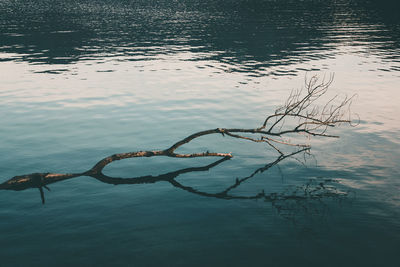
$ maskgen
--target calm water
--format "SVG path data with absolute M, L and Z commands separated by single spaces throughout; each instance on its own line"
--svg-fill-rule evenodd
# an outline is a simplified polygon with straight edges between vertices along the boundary
M 198 195 L 163 182 L 145 184 L 112 186 L 88 177 L 80 177 L 50 185 L 51 191 L 46 193 L 46 204 L 42 206 L 38 189 L 0 192 L 0 266 L 110 266 L 211 266 L 397 266 L 400 241 L 400 118 L 400 19 L 392 1 L 379 1 L 215 0 L 131 0 L 39 0 L 35 1 L 0 0 L 0 183 L 16 175 L 38 172 L 80 172 L 89 169 L 100 159 L 114 153 L 165 148 L 193 132 L 218 127 L 256 127 L 285 100 L 292 89 L 301 87 L 307 74 L 336 74 L 329 95 L 359 95 L 352 109 L 362 118 L 358 127 L 343 127 L 334 131 L 342 139 L 334 140 L 312 139 L 312 157 L 297 156 L 283 160 L 266 171 L 256 175 L 234 190 L 233 195 L 250 196 L 261 192 L 282 194 L 303 186 L 323 183 L 336 193 L 318 200 L 269 202 L 250 200 L 225 200 Z M 216 193 L 278 158 L 277 153 L 265 146 L 219 136 L 206 136 L 181 149 L 187 152 L 206 151 L 232 152 L 235 157 L 207 171 L 186 173 L 176 178 L 179 182 L 203 192 Z M 193 159 L 145 158 L 126 160 L 110 164 L 104 171 L 110 176 L 131 177 L 149 174 L 155 175 L 183 168 L 208 165 L 214 159 Z

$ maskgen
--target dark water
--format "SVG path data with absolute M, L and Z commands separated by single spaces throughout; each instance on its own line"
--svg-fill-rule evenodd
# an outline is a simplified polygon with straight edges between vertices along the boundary
M 0 266 L 110 266 L 244 266 L 397 266 L 400 240 L 400 167 L 400 108 L 400 22 L 394 1 L 311 1 L 280 0 L 272 1 L 195 0 L 133 1 L 114 0 L 38 1 L 0 0 L 0 183 L 16 175 L 38 172 L 82 172 L 92 167 L 98 160 L 114 153 L 165 148 L 193 132 L 219 127 L 255 128 L 286 99 L 292 89 L 301 87 L 307 74 L 336 74 L 329 95 L 359 95 L 352 108 L 361 118 L 359 126 L 334 129 L 341 139 L 312 139 L 312 156 L 297 155 L 283 160 L 264 171 L 257 173 L 232 191 L 233 196 L 255 196 L 263 190 L 267 194 L 292 194 L 296 189 L 315 188 L 322 183 L 326 189 L 320 198 L 297 201 L 272 201 L 216 198 L 212 196 L 278 158 L 279 154 L 265 146 L 219 136 L 206 136 L 184 147 L 185 152 L 211 151 L 232 152 L 235 157 L 207 170 L 183 173 L 176 180 L 184 186 L 178 187 L 166 182 L 113 186 L 88 177 L 81 177 L 53 184 L 50 192 L 45 192 L 46 204 L 42 206 L 38 190 L 0 191 Z M 150 174 L 155 175 L 190 167 L 199 167 L 212 163 L 214 159 L 139 158 L 112 163 L 104 170 L 109 176 L 132 177 Z

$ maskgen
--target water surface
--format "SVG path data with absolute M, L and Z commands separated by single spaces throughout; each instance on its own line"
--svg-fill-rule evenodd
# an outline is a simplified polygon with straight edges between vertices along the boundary
M 90 168 L 100 159 L 113 153 L 165 148 L 193 132 L 219 127 L 255 128 L 284 101 L 292 89 L 301 88 L 307 75 L 335 75 L 329 95 L 359 95 L 352 108 L 361 118 L 358 127 L 343 127 L 332 131 L 342 137 L 338 140 L 312 139 L 312 157 L 298 159 L 288 158 L 264 172 L 257 174 L 232 193 L 238 196 L 250 196 L 260 192 L 279 193 L 312 183 L 326 182 L 339 191 L 349 193 L 346 197 L 324 198 L 319 201 L 272 203 L 262 201 L 212 198 L 191 193 L 164 182 L 149 184 L 112 186 L 88 177 L 81 177 L 50 185 L 51 192 L 46 192 L 46 204 L 42 206 L 38 190 L 0 191 L 1 266 L 91 265 L 152 266 L 158 265 L 283 266 L 303 265 L 396 266 L 398 245 L 400 240 L 399 207 L 400 122 L 398 116 L 400 73 L 400 22 L 392 1 L 297 1 L 293 0 L 271 1 L 191 0 L 135 1 L 111 0 L 38 1 L 0 0 L 0 183 L 16 175 L 38 172 L 81 172 Z M 235 157 L 207 171 L 187 173 L 177 177 L 178 182 L 205 192 L 215 193 L 277 158 L 279 154 L 265 146 L 220 136 L 207 136 L 181 149 L 186 152 L 209 151 L 232 152 Z M 211 163 L 213 159 L 187 159 L 144 158 L 111 163 L 105 170 L 108 175 L 128 177 L 162 173 Z

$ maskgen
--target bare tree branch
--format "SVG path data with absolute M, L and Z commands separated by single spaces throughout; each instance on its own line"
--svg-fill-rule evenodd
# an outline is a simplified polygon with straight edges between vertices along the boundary
M 103 169 L 110 163 L 129 158 L 163 156 L 177 158 L 216 157 L 222 158 L 218 164 L 225 160 L 233 157 L 232 153 L 208 152 L 198 152 L 185 154 L 175 153 L 177 149 L 197 138 L 212 134 L 220 134 L 234 138 L 259 143 L 265 143 L 280 154 L 276 162 L 294 154 L 286 155 L 279 149 L 278 145 L 299 147 L 300 151 L 305 151 L 311 147 L 307 144 L 294 144 L 282 139 L 283 136 L 294 134 L 305 134 L 309 136 L 332 137 L 339 137 L 327 133 L 328 128 L 345 123 L 353 126 L 351 116 L 350 107 L 354 97 L 346 97 L 338 102 L 338 96 L 334 96 L 321 108 L 316 103 L 327 91 L 333 80 L 333 74 L 326 80 L 313 76 L 305 81 L 305 89 L 292 91 L 284 105 L 276 109 L 275 113 L 265 119 L 261 127 L 249 129 L 237 128 L 217 128 L 198 132 L 185 137 L 166 149 L 162 150 L 128 152 L 116 154 L 103 158 L 90 169 L 82 173 L 59 174 L 55 173 L 36 173 L 13 177 L 0 185 L 0 189 L 11 190 L 22 190 L 34 187 L 39 188 L 43 203 L 44 199 L 43 187 L 47 189 L 47 185 L 56 182 L 81 176 L 90 176 L 103 181 L 113 181 L 114 184 L 130 181 L 122 178 L 111 178 L 102 173 Z M 133 183 L 153 181 L 173 175 L 171 173 L 155 177 L 151 176 L 137 177 Z M 169 180 L 173 185 L 194 193 L 192 189 L 182 186 L 174 180 Z M 233 187 L 216 195 L 226 197 L 228 191 L 238 186 L 243 180 L 239 181 Z M 181 170 L 174 174 L 185 173 Z M 258 198 L 265 195 L 251 197 Z M 193 172 L 198 169 L 189 169 Z M 210 168 L 205 165 L 205 169 Z

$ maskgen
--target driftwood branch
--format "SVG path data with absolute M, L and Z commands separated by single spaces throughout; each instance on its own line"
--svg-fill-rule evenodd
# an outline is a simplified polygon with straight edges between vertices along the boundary
M 180 140 L 164 150 L 142 151 L 115 154 L 102 159 L 87 171 L 80 173 L 61 174 L 57 173 L 36 173 L 13 177 L 0 185 L 0 189 L 9 190 L 24 190 L 28 188 L 39 188 L 42 200 L 44 204 L 44 195 L 43 188 L 48 189 L 47 185 L 64 180 L 82 176 L 89 176 L 104 182 L 114 184 L 124 184 L 151 183 L 162 180 L 169 181 L 172 185 L 193 193 L 221 198 L 237 198 L 227 195 L 229 191 L 238 186 L 244 181 L 252 177 L 248 177 L 237 181 L 237 184 L 218 194 L 202 193 L 178 183 L 174 178 L 183 173 L 195 171 L 202 171 L 207 170 L 234 156 L 230 153 L 207 152 L 199 152 L 186 154 L 176 153 L 177 149 L 197 138 L 212 134 L 220 134 L 233 138 L 260 143 L 265 143 L 280 154 L 277 160 L 273 162 L 272 166 L 282 160 L 299 152 L 308 150 L 311 145 L 287 142 L 283 137 L 293 134 L 305 134 L 310 136 L 333 137 L 339 137 L 327 133 L 328 128 L 345 123 L 352 125 L 350 108 L 353 98 L 346 97 L 338 102 L 338 96 L 333 97 L 322 106 L 317 105 L 317 101 L 326 93 L 333 80 L 333 76 L 320 80 L 316 75 L 306 80 L 305 88 L 293 91 L 283 106 L 279 107 L 274 113 L 266 118 L 260 127 L 251 129 L 237 128 L 218 128 L 198 132 Z M 157 176 L 147 176 L 131 178 L 115 178 L 104 175 L 103 170 L 107 165 L 115 161 L 131 158 L 142 157 L 153 157 L 162 156 L 178 158 L 213 157 L 220 157 L 221 159 L 207 166 L 189 168 Z M 299 147 L 298 151 L 285 155 L 277 146 L 292 146 Z M 266 198 L 266 196 L 261 194 L 250 198 Z M 288 120 L 296 120 L 291 122 Z

